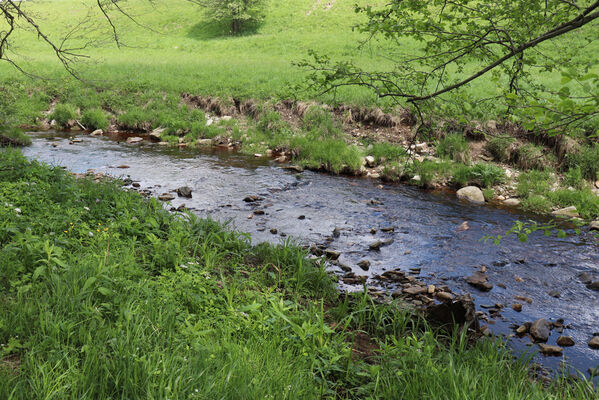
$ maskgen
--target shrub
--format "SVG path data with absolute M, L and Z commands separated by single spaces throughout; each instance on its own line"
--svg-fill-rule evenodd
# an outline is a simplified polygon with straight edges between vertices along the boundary
M 564 183 L 569 186 L 580 189 L 584 186 L 584 181 L 581 169 L 578 165 L 576 168 L 571 168 L 566 172 L 565 177 Z
M 475 184 L 482 187 L 490 187 L 505 181 L 505 172 L 501 167 L 491 164 L 483 163 L 479 163 L 471 167 L 463 164 L 455 166 L 453 172 L 453 182 L 462 186 L 468 184 Z
M 562 189 L 548 193 L 548 196 L 553 202 L 561 207 L 565 207 L 574 205 L 581 216 L 586 219 L 593 219 L 599 217 L 599 197 L 588 188 L 577 190 Z
M 82 123 L 87 129 L 94 130 L 99 129 L 106 130 L 109 125 L 109 121 L 107 116 L 105 112 L 100 109 L 95 108 L 95 109 L 84 110 L 82 117 Z
M 311 133 L 320 137 L 338 137 L 340 134 L 340 129 L 336 126 L 331 113 L 320 107 L 311 105 L 305 113 L 303 119 L 303 129 Z
M 440 140 L 437 146 L 437 152 L 440 157 L 446 157 L 458 162 L 469 163 L 470 158 L 469 149 L 469 145 L 466 139 L 463 135 L 457 133 L 453 133 L 446 136 Z
M 16 128 L 8 127 L 0 128 L 0 147 L 5 146 L 15 146 L 13 147 L 22 146 L 26 146 L 31 144 L 31 138 L 20 130 Z
M 522 201 L 521 206 L 523 210 L 535 213 L 544 214 L 550 212 L 552 207 L 552 202 L 544 196 L 536 194 L 533 194 L 526 198 Z
M 207 18 L 216 22 L 229 24 L 230 28 L 232 34 L 238 34 L 249 25 L 258 23 L 262 21 L 264 17 L 264 12 L 266 4 L 266 0 L 206 0 L 199 3 L 205 7 L 205 14 Z
M 484 163 L 479 163 L 471 167 L 470 171 L 471 181 L 475 182 L 484 187 L 490 187 L 500 183 L 504 182 L 506 177 L 505 172 L 502 168 L 496 165 Z
M 383 160 L 392 161 L 400 160 L 407 156 L 407 152 L 403 147 L 394 145 L 387 143 L 373 143 L 371 149 L 369 145 L 369 150 L 367 150 L 367 154 L 374 157 L 379 162 Z
M 510 137 L 495 137 L 488 141 L 486 145 L 486 149 L 494 158 L 496 160 L 500 162 L 506 162 L 510 160 L 512 155 L 511 152 L 511 145 L 514 143 L 515 139 Z
M 566 156 L 566 164 L 571 168 L 580 168 L 581 173 L 583 178 L 594 181 L 594 180 L 599 179 L 599 145 L 595 144 L 592 146 L 583 146 L 580 151 Z
M 490 188 L 488 188 L 483 190 L 483 195 L 486 201 L 490 201 L 494 199 L 495 195 L 495 193 L 494 189 Z
M 61 127 L 67 127 L 70 121 L 76 119 L 78 115 L 75 106 L 68 104 L 57 104 L 54 111 L 49 115 L 49 120 L 55 120 L 57 124 Z
M 519 148 L 517 152 L 517 163 L 520 168 L 526 170 L 536 169 L 541 170 L 552 166 L 555 162 L 555 157 L 551 153 L 547 153 L 545 149 L 541 146 L 537 146 L 529 143 Z
M 532 194 L 541 195 L 545 195 L 551 190 L 551 177 L 549 171 L 536 171 L 534 170 L 529 172 L 521 174 L 518 179 L 517 192 L 518 196 L 525 198 Z
M 415 161 L 407 166 L 406 173 L 410 178 L 417 175 L 420 176 L 420 180 L 416 182 L 421 186 L 426 186 L 438 179 L 447 175 L 450 170 L 450 166 L 449 162 L 443 162 L 439 163 L 426 160 L 421 162 Z

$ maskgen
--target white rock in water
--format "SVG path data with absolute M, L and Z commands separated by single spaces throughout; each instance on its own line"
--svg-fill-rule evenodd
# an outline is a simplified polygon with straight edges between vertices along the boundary
M 98 130 L 94 130 L 91 134 L 91 136 L 103 136 L 103 132 L 104 133 L 102 129 L 96 129 Z
M 563 208 L 552 212 L 552 215 L 556 216 L 565 217 L 577 218 L 579 215 L 575 206 L 571 206 L 569 207 Z
M 473 186 L 468 186 L 461 189 L 457 191 L 457 196 L 459 199 L 468 201 L 475 204 L 484 204 L 485 202 L 484 196 L 482 191 L 480 188 Z
M 144 140 L 140 137 L 129 137 L 126 142 L 129 143 L 138 143 Z
M 503 201 L 503 204 L 506 206 L 512 207 L 516 207 L 520 206 L 521 201 L 515 198 L 510 198 Z

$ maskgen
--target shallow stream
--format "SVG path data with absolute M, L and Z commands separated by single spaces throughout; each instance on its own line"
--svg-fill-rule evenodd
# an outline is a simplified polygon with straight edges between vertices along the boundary
M 562 333 L 573 338 L 577 345 L 564 349 L 564 358 L 537 356 L 543 364 L 558 369 L 563 359 L 575 369 L 586 372 L 590 368 L 599 367 L 599 350 L 591 350 L 587 344 L 594 332 L 599 332 L 599 293 L 587 289 L 577 276 L 584 271 L 599 279 L 599 247 L 589 233 L 562 239 L 535 234 L 524 244 L 513 238 L 504 238 L 499 246 L 479 241 L 483 236 L 502 234 L 510 228 L 515 220 L 529 220 L 531 216 L 508 210 L 459 202 L 453 194 L 428 192 L 407 186 L 383 185 L 375 181 L 285 170 L 272 161 L 225 151 L 163 147 L 146 142 L 134 145 L 103 137 L 79 136 L 80 142 L 70 144 L 69 135 L 47 132 L 32 135 L 33 144 L 22 151 L 27 157 L 68 168 L 72 172 L 82 173 L 90 170 L 129 178 L 156 196 L 183 186 L 193 189 L 193 199 L 175 197 L 171 204 L 176 208 L 183 203 L 195 213 L 222 221 L 230 221 L 234 229 L 250 233 L 254 242 L 278 242 L 291 237 L 303 244 L 328 243 L 328 247 L 341 252 L 340 263 L 353 269 L 356 274 L 372 276 L 394 269 L 421 268 L 421 280 L 439 285 L 447 285 L 456 293 L 472 293 L 479 311 L 487 312 L 489 305 L 504 304 L 501 316 L 492 320 L 491 330 L 496 334 L 513 334 L 511 326 L 543 318 L 553 322 L 562 317 L 569 328 Z M 484 265 L 493 288 L 490 292 L 482 292 L 468 285 L 464 279 Z M 535 349 L 528 337 L 511 339 L 511 346 L 518 352 Z M 376 240 L 394 240 L 379 251 L 369 251 L 369 244 Z M 255 204 L 243 201 L 247 195 L 257 195 L 264 199 Z M 366 258 L 372 263 L 366 273 L 356 264 Z M 513 303 L 524 303 L 522 312 L 512 311 Z M 516 300 L 515 295 L 532 298 L 532 304 Z M 548 343 L 554 344 L 559 335 L 554 329 Z M 560 298 L 551 297 L 548 292 L 558 290 Z M 264 215 L 249 216 L 257 209 L 264 211 Z M 394 227 L 394 232 L 381 232 L 383 227 Z M 467 220 L 469 230 L 458 229 Z

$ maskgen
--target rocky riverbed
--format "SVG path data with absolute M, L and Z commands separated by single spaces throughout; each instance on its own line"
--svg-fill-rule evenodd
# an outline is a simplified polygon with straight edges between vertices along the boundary
M 230 222 L 232 228 L 250 233 L 254 242 L 294 240 L 307 247 L 316 256 L 324 256 L 338 276 L 343 290 L 360 290 L 366 282 L 374 296 L 404 298 L 417 307 L 430 308 L 443 315 L 454 311 L 439 305 L 468 304 L 470 295 L 476 305 L 476 313 L 483 333 L 507 336 L 516 352 L 539 350 L 537 360 L 557 370 L 564 361 L 573 368 L 587 373 L 599 367 L 599 297 L 599 250 L 593 235 L 588 232 L 563 239 L 534 234 L 526 244 L 514 238 L 504 238 L 499 246 L 479 241 L 485 235 L 498 235 L 508 230 L 515 220 L 525 220 L 532 217 L 514 211 L 459 201 L 454 194 L 427 192 L 406 186 L 382 185 L 372 180 L 337 177 L 273 165 L 268 159 L 243 156 L 230 151 L 181 149 L 159 146 L 146 141 L 132 143 L 104 137 L 80 136 L 75 138 L 52 132 L 33 135 L 33 145 L 23 150 L 26 156 L 62 166 L 78 174 L 122 176 L 129 189 L 165 200 L 173 210 L 188 209 L 200 215 Z

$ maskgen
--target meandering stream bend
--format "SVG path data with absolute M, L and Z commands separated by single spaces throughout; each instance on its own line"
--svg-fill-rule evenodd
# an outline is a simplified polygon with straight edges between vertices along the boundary
M 501 209 L 465 204 L 448 195 L 431 193 L 405 186 L 384 186 L 381 190 L 377 182 L 306 172 L 300 174 L 284 170 L 269 161 L 224 151 L 169 148 L 148 144 L 128 145 L 115 140 L 81 135 L 79 143 L 70 144 L 66 134 L 48 132 L 32 134 L 33 144 L 22 151 L 26 156 L 80 173 L 91 169 L 118 176 L 125 175 L 156 195 L 187 185 L 193 189 L 193 199 L 177 198 L 171 202 L 176 207 L 183 203 L 197 214 L 223 221 L 231 220 L 234 229 L 250 233 L 254 241 L 278 242 L 289 236 L 307 244 L 324 242 L 337 227 L 340 234 L 328 246 L 342 253 L 340 262 L 353 268 L 356 274 L 373 276 L 390 269 L 419 267 L 424 280 L 448 285 L 456 293 L 472 293 L 479 310 L 486 311 L 480 306 L 504 304 L 502 315 L 491 327 L 494 333 L 507 335 L 513 332 L 510 325 L 544 318 L 553 322 L 562 317 L 571 328 L 563 332 L 575 340 L 576 346 L 564 349 L 564 358 L 571 367 L 584 372 L 599 365 L 599 351 L 590 349 L 587 344 L 594 332 L 599 332 L 599 293 L 587 289 L 577 276 L 583 271 L 599 279 L 599 247 L 589 233 L 564 239 L 534 234 L 526 244 L 514 238 L 505 238 L 499 246 L 479 241 L 483 236 L 502 234 L 510 228 L 515 220 L 528 220 L 530 216 Z M 487 273 L 494 288 L 488 293 L 479 292 L 463 280 L 483 265 L 487 266 Z M 243 201 L 248 194 L 263 197 L 259 207 L 265 214 L 247 218 L 257 206 Z M 533 298 L 532 304 L 525 304 L 520 314 L 510 309 L 517 295 Z M 530 338 L 511 338 L 512 347 L 518 352 L 529 350 Z M 550 368 L 560 368 L 562 358 L 538 356 L 539 360 Z M 377 251 L 369 251 L 370 242 L 391 238 L 393 242 Z M 365 258 L 371 261 L 369 272 L 363 272 L 356 263 Z M 461 232 L 457 228 L 466 220 L 471 228 Z M 558 299 L 548 296 L 550 290 L 557 290 L 562 296 Z M 554 329 L 548 343 L 553 345 L 559 335 Z M 380 227 L 395 227 L 392 233 L 381 232 Z M 129 169 L 115 169 L 124 163 Z M 378 229 L 376 234 L 370 234 L 372 228 Z

